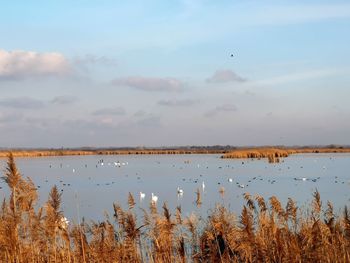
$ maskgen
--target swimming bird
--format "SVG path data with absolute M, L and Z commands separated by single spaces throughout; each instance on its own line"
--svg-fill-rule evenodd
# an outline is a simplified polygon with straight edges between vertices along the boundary
M 205 184 L 203 180 L 202 185 L 202 190 L 204 193 L 205 188 Z
M 245 185 L 243 184 L 239 184 L 240 189 L 241 188 L 245 188 Z
M 146 194 L 140 191 L 140 200 L 143 200 L 144 199 Z
M 158 199 L 158 196 L 154 195 L 154 193 L 151 193 L 152 196 L 151 199 L 153 203 L 157 203 Z
M 183 195 L 183 190 L 178 187 L 177 188 L 177 192 L 179 195 Z
M 228 182 L 232 183 L 233 181 L 233 179 L 232 178 L 228 178 Z

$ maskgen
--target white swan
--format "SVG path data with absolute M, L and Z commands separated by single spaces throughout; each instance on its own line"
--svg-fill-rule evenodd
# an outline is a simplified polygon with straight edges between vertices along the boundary
M 153 203 L 157 203 L 158 199 L 158 196 L 154 195 L 154 193 L 151 193 L 152 196 L 151 199 Z
M 179 195 L 183 195 L 183 190 L 178 187 L 177 188 L 177 192 Z
M 205 184 L 203 180 L 202 185 L 202 190 L 204 193 L 205 188 Z
M 233 179 L 232 178 L 228 178 L 228 182 L 232 183 L 233 181 Z
M 140 200 L 143 200 L 145 198 L 146 194 L 142 192 L 138 193 L 140 194 Z

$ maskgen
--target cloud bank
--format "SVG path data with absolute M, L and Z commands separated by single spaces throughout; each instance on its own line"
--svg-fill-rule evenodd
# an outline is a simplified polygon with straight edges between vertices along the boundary
M 45 104 L 44 103 L 43 101 L 28 97 L 18 97 L 14 98 L 0 99 L 0 106 L 12 108 L 29 109 L 36 109 L 43 108 Z
M 65 95 L 61 95 L 63 96 L 58 96 L 54 97 L 51 101 L 52 104 L 64 105 L 71 104 L 77 101 L 78 99 L 77 97 L 73 96 Z
M 246 80 L 246 79 L 240 76 L 231 70 L 217 70 L 211 77 L 206 80 L 208 84 L 209 83 L 219 83 L 236 82 L 245 82 Z
M 78 57 L 74 59 L 73 58 L 73 63 L 80 65 L 94 65 L 113 66 L 117 66 L 117 60 L 106 56 L 98 56 L 91 54 L 87 54 L 84 56 Z
M 191 106 L 199 102 L 197 100 L 185 99 L 183 100 L 162 100 L 158 101 L 158 105 L 171 107 L 186 106 Z
M 233 104 L 222 104 L 224 105 L 217 106 L 213 109 L 209 111 L 204 114 L 205 117 L 211 117 L 215 116 L 221 112 L 233 112 L 237 111 L 237 106 Z
M 124 115 L 126 113 L 124 109 L 125 108 L 119 107 L 115 107 L 117 108 L 105 108 L 94 111 L 92 114 L 97 116 L 104 115 Z
M 120 86 L 125 86 L 145 91 L 160 91 L 175 92 L 182 91 L 184 87 L 184 83 L 177 79 L 173 78 L 153 78 L 149 77 L 131 76 L 132 77 L 120 78 L 114 79 L 112 82 L 113 85 Z
M 3 79 L 14 80 L 27 78 L 32 77 L 48 76 L 57 75 L 64 75 L 68 73 L 70 68 L 69 62 L 62 54 L 53 52 L 45 53 L 40 53 L 32 51 L 26 51 L 18 50 L 12 51 L 0 50 L 0 80 Z

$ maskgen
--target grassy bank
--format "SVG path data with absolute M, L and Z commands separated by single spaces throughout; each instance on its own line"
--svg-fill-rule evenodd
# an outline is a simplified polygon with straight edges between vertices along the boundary
M 4 150 L 0 151 L 0 157 L 5 158 L 8 154 L 9 151 L 11 151 L 14 157 L 37 157 L 60 156 L 66 156 L 89 155 L 161 155 L 190 154 L 224 154 L 229 150 L 219 149 L 204 149 L 206 148 L 190 149 L 183 148 L 175 149 L 139 149 L 135 148 L 133 149 L 128 149 L 112 150 L 104 149 L 82 150 L 74 150 L 76 149 L 68 150 L 55 149 L 53 150 Z
M 257 159 L 264 158 L 268 158 L 269 162 L 279 162 L 280 158 L 288 157 L 289 155 L 294 154 L 317 153 L 350 153 L 350 148 L 310 148 L 265 148 L 260 148 L 236 149 L 223 154 L 221 158 L 234 159 L 238 159 L 257 158 Z
M 38 209 L 34 209 L 38 197 L 35 187 L 29 178 L 24 179 L 17 168 L 12 155 L 7 158 L 7 165 L 3 178 L 10 190 L 10 195 L 2 204 L 0 212 L 0 262 L 205 262 L 350 262 L 350 214 L 345 206 L 342 215 L 336 215 L 330 202 L 323 206 L 318 192 L 313 193 L 313 199 L 307 211 L 302 209 L 290 198 L 285 206 L 274 196 L 266 200 L 260 196 L 243 195 L 247 204 L 242 207 L 242 213 L 237 216 L 223 206 L 219 206 L 208 214 L 207 218 L 200 218 L 194 214 L 184 218 L 179 207 L 171 214 L 165 202 L 159 212 L 155 204 L 150 204 L 149 211 L 144 211 L 142 220 L 137 219 L 134 197 L 129 193 L 128 209 L 123 209 L 117 203 L 113 204 L 114 214 L 101 222 L 91 222 L 83 221 L 78 224 L 67 223 L 61 208 L 61 195 L 55 185 L 52 189 L 45 205 Z
M 157 148 L 129 148 L 107 149 L 82 148 L 72 149 L 6 149 L 0 150 L 0 158 L 5 158 L 11 151 L 14 157 L 37 157 L 60 156 L 92 155 L 161 155 L 190 154 L 222 154 L 222 158 L 268 158 L 269 156 L 273 156 L 277 158 L 290 156 L 290 154 L 307 153 L 350 153 L 350 147 L 252 147 L 248 148 L 244 147 L 218 146 L 198 147 L 194 146 L 192 147 Z

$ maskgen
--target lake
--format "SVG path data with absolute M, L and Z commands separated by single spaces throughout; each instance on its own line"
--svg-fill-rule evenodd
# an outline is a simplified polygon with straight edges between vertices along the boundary
M 276 164 L 270 164 L 264 159 L 260 160 L 234 159 L 221 159 L 219 155 L 140 155 L 76 156 L 32 158 L 16 158 L 16 163 L 23 177 L 30 177 L 38 188 L 39 200 L 39 205 L 45 204 L 52 186 L 56 185 L 62 193 L 62 209 L 66 217 L 71 221 L 78 222 L 78 218 L 102 220 L 106 211 L 113 216 L 113 202 L 117 202 L 127 208 L 127 199 L 129 191 L 133 194 L 136 202 L 136 207 L 148 208 L 152 191 L 157 197 L 159 210 L 165 200 L 173 213 L 176 206 L 180 205 L 184 215 L 189 215 L 192 211 L 205 216 L 217 204 L 223 204 L 239 214 L 244 203 L 243 193 L 248 192 L 253 195 L 259 194 L 266 198 L 276 195 L 285 206 L 288 196 L 297 201 L 300 207 L 311 202 L 313 190 L 318 189 L 325 206 L 327 200 L 332 201 L 337 211 L 350 203 L 350 154 L 302 154 L 291 156 Z M 2 181 L 0 185 L 0 198 L 9 197 L 9 192 L 6 184 Z M 195 202 L 197 189 L 201 191 L 202 205 L 198 208 Z M 5 169 L 6 159 L 0 159 L 2 171 Z M 147 195 L 140 201 L 139 196 L 141 191 Z M 178 195 L 177 190 L 179 186 L 183 191 L 183 195 Z M 224 194 L 219 192 L 221 188 L 225 189 Z M 206 185 L 203 192 L 202 181 Z M 141 209 L 135 210 L 141 213 Z

